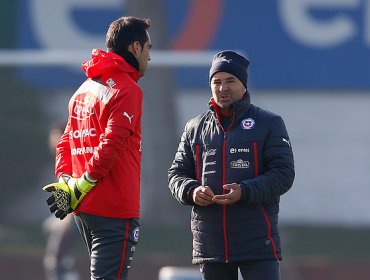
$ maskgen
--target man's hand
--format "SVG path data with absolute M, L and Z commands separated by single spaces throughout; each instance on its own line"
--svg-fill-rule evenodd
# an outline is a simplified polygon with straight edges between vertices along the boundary
M 223 186 L 223 189 L 225 189 L 227 193 L 222 195 L 215 195 L 212 199 L 213 202 L 218 204 L 225 205 L 233 204 L 240 200 L 241 198 L 241 188 L 239 184 L 234 183 L 232 184 L 227 184 Z
M 192 196 L 194 203 L 200 206 L 209 206 L 207 205 L 213 204 L 212 198 L 214 197 L 214 194 L 210 187 L 206 186 L 200 186 L 196 188 L 195 188 L 193 192 Z
M 43 189 L 48 192 L 52 192 L 52 195 L 47 199 L 47 203 L 49 206 L 51 212 L 54 213 L 57 218 L 63 219 L 70 213 L 77 208 L 78 205 L 86 195 L 96 184 L 96 182 L 92 182 L 87 179 L 85 174 L 79 178 L 74 178 L 67 175 L 62 175 L 59 182 L 54 183 L 46 185 Z
M 49 206 L 50 212 L 54 213 L 55 217 L 60 219 L 63 220 L 67 215 L 73 211 L 71 207 L 70 206 L 70 194 L 68 185 L 61 180 L 58 182 L 48 185 L 44 187 L 43 186 L 43 190 L 48 192 L 52 192 L 52 194 L 46 201 Z

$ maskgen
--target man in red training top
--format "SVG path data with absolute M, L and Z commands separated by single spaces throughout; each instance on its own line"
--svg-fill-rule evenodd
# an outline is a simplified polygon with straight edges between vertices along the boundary
M 68 121 L 64 132 L 56 147 L 56 160 L 55 173 L 60 182 L 46 185 L 43 189 L 53 193 L 47 201 L 56 217 L 62 219 L 73 211 L 78 228 L 90 254 L 91 264 L 91 279 L 126 279 L 139 234 L 141 151 L 141 125 L 143 93 L 137 83 L 140 77 L 144 76 L 150 57 L 151 41 L 148 29 L 151 25 L 150 20 L 133 17 L 121 17 L 111 23 L 106 35 L 106 43 L 107 51 L 93 48 L 91 60 L 84 62 L 82 67 L 88 79 L 79 87 L 70 100 L 68 108 L 69 112 Z

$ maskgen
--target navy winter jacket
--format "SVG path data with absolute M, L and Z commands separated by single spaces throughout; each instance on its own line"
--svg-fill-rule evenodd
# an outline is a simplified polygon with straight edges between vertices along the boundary
M 191 228 L 193 236 L 193 263 L 214 262 L 233 262 L 251 260 L 281 259 L 280 237 L 278 229 L 279 197 L 291 188 L 295 177 L 293 155 L 289 137 L 282 118 L 275 114 L 250 104 L 248 93 L 243 99 L 233 104 L 233 113 L 227 127 L 223 128 L 218 108 L 212 98 L 210 102 L 210 110 L 203 114 L 190 120 L 186 125 L 174 160 L 169 170 L 169 187 L 174 197 L 181 203 L 185 205 L 193 205 L 191 216 Z M 216 204 L 204 207 L 195 205 L 190 194 L 193 189 L 201 185 L 206 185 L 212 188 L 214 194 L 223 194 L 222 185 L 236 183 L 240 184 L 242 192 L 242 199 L 233 205 L 223 206 Z

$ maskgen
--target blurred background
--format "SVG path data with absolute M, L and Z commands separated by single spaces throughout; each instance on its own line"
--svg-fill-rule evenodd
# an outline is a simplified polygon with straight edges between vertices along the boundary
M 104 48 L 105 34 L 110 22 L 121 16 L 128 15 L 151 18 L 153 24 L 150 30 L 153 45 L 152 58 L 146 76 L 139 82 L 144 92 L 143 134 L 142 219 L 141 237 L 130 273 L 130 279 L 156 280 L 162 266 L 191 267 L 190 207 L 181 206 L 172 198 L 167 186 L 167 170 L 172 162 L 183 127 L 188 119 L 206 110 L 210 96 L 208 73 L 212 57 L 218 50 L 231 49 L 240 51 L 250 59 L 249 82 L 252 103 L 281 115 L 284 119 L 291 138 L 296 164 L 296 179 L 292 189 L 281 198 L 280 224 L 283 252 L 282 275 L 285 280 L 328 279 L 368 279 L 370 272 L 370 187 L 370 141 L 370 0 L 277 0 L 273 1 L 211 0 L 125 0 L 82 0 L 76 1 L 2 0 L 0 10 L 0 178 L 0 279 L 45 279 L 43 266 L 48 235 L 45 221 L 50 215 L 44 199 L 48 196 L 40 189 L 53 180 L 54 157 L 49 148 L 49 133 L 55 124 L 66 121 L 68 100 L 85 77 L 80 64 L 90 58 L 91 48 Z M 78 234 L 70 237 L 72 262 L 78 274 L 63 278 L 72 280 L 89 278 L 89 262 L 87 253 Z

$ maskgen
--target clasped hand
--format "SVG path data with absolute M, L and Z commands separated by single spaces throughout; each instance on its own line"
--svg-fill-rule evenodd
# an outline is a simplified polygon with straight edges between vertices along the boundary
M 59 182 L 52 183 L 47 185 L 42 190 L 53 193 L 46 201 L 52 214 L 53 212 L 56 217 L 62 220 L 70 213 L 77 208 L 78 205 L 90 190 L 94 187 L 96 183 L 91 182 L 86 179 L 84 175 L 80 178 L 74 178 L 68 175 L 62 175 L 59 180 Z
M 200 206 L 207 206 L 216 203 L 222 205 L 226 205 L 233 204 L 241 199 L 241 188 L 239 184 L 233 183 L 231 184 L 227 184 L 223 185 L 223 189 L 227 192 L 225 194 L 219 195 L 215 195 L 212 190 L 209 186 L 200 186 L 194 189 L 192 196 L 194 203 Z

